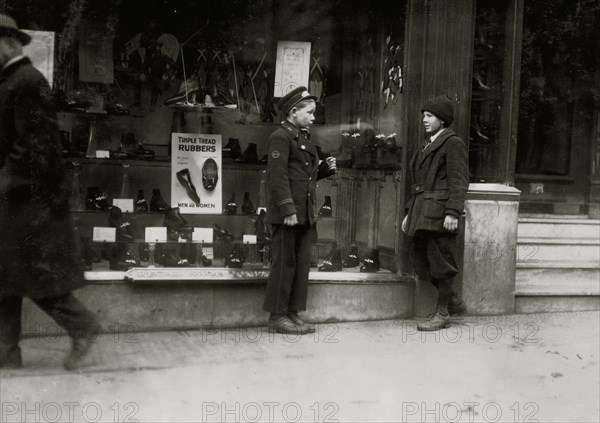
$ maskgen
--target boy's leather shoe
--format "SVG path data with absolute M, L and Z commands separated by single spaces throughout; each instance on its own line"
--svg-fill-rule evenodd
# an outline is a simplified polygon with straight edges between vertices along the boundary
M 450 321 L 450 315 L 444 313 L 438 308 L 436 312 L 426 321 L 422 322 L 417 325 L 417 329 L 420 331 L 436 331 L 447 327 Z
M 289 312 L 288 314 L 288 318 L 295 324 L 300 327 L 301 327 L 305 328 L 308 332 L 306 333 L 314 333 L 316 330 L 314 326 L 305 322 L 299 315 L 298 312 Z
M 271 318 L 268 323 L 269 329 L 277 333 L 290 334 L 297 335 L 301 335 L 309 333 L 308 328 L 301 326 L 296 325 L 288 316 L 280 316 L 275 318 Z

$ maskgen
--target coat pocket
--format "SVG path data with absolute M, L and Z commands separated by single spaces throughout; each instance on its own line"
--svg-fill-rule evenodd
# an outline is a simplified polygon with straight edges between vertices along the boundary
M 424 199 L 422 211 L 423 215 L 428 218 L 435 219 L 443 219 L 445 216 L 446 203 L 449 197 L 447 190 L 437 190 L 435 191 L 427 191 L 423 193 Z

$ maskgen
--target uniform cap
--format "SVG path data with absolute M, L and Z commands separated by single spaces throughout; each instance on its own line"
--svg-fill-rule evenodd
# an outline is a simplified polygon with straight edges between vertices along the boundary
M 317 100 L 317 97 L 310 94 L 306 87 L 298 87 L 288 93 L 278 101 L 278 106 L 280 110 L 284 116 L 298 103 L 303 100 L 310 99 Z

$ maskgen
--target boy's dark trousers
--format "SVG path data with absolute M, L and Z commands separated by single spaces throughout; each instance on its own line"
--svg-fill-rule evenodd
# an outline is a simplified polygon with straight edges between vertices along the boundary
M 316 229 L 314 225 L 301 224 L 296 226 L 276 225 L 272 226 L 273 235 L 271 243 L 273 258 L 264 301 L 263 310 L 275 314 L 286 314 L 292 311 L 300 312 L 306 310 L 308 279 L 311 261 L 311 246 L 314 241 Z

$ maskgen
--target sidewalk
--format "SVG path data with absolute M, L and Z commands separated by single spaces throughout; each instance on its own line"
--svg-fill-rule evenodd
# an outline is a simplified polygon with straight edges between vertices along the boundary
M 101 336 L 88 361 L 89 365 L 80 373 L 67 373 L 60 363 L 70 346 L 67 337 L 33 337 L 22 342 L 25 369 L 3 370 L 0 382 L 1 422 L 42 421 L 236 422 L 249 421 L 272 422 L 429 422 L 444 421 L 467 422 L 569 422 L 600 421 L 600 312 L 563 313 L 457 318 L 449 329 L 434 333 L 417 333 L 414 320 L 319 324 L 317 333 L 300 337 L 269 334 L 264 328 L 212 329 L 190 332 L 107 334 Z

